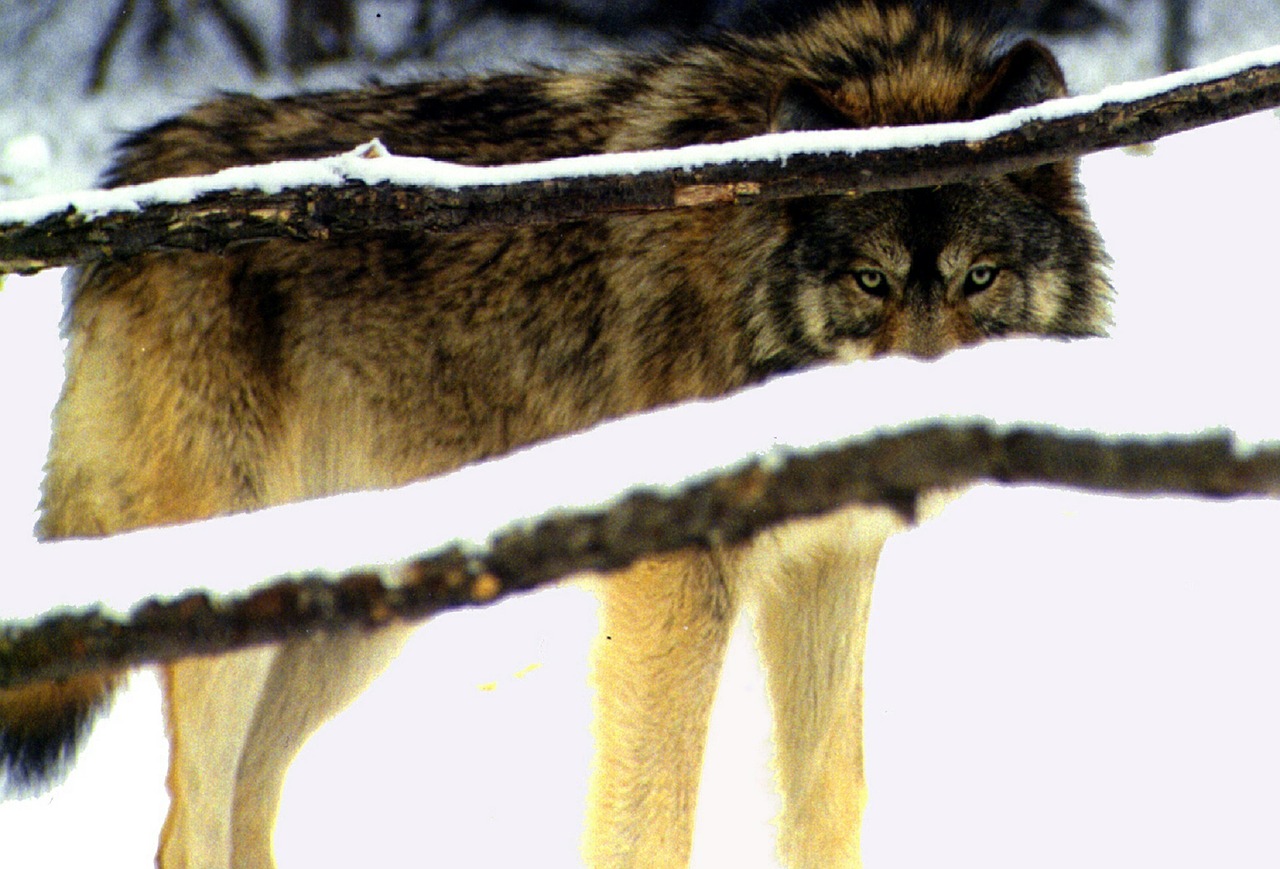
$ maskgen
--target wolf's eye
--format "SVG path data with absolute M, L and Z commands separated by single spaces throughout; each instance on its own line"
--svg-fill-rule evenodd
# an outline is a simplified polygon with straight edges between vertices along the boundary
M 855 281 L 860 289 L 870 295 L 879 298 L 885 297 L 888 293 L 888 281 L 884 273 L 877 269 L 858 269 L 853 273 Z
M 983 264 L 975 266 L 968 271 L 965 281 L 964 292 L 966 296 L 973 295 L 988 289 L 993 283 L 998 272 L 998 267 Z

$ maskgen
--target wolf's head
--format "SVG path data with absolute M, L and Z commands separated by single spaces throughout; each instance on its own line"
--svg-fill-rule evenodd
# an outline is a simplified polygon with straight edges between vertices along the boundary
M 755 359 L 767 369 L 787 368 L 821 358 L 854 359 L 892 352 L 932 357 L 953 348 L 1004 335 L 1039 334 L 1063 337 L 1101 334 L 1109 321 L 1110 288 L 1105 275 L 1106 256 L 1078 188 L 1074 161 L 1065 161 L 994 178 L 907 191 L 796 199 L 783 208 L 786 235 L 753 289 Z M 994 36 L 939 15 L 920 16 L 905 6 L 879 10 L 854 6 L 819 19 L 791 38 L 793 78 L 776 84 L 767 122 L 771 130 L 864 128 L 978 119 L 1066 95 L 1062 71 L 1046 48 L 1029 40 L 999 51 Z

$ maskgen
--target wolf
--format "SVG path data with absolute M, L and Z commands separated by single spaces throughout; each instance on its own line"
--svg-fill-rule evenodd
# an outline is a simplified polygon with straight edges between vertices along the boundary
M 1067 338 L 1103 334 L 1110 315 L 1106 257 L 1077 183 L 1075 164 L 1064 161 L 984 180 L 865 196 L 833 195 L 442 234 L 395 230 L 319 241 L 272 240 L 240 245 L 224 253 L 157 252 L 85 266 L 68 287 L 66 382 L 56 410 L 37 533 L 45 540 L 104 535 L 354 490 L 397 486 L 620 416 L 692 399 L 721 395 L 806 366 L 902 353 L 929 358 L 965 345 L 1014 334 Z M 1007 40 L 977 16 L 929 4 L 854 0 L 787 29 L 754 35 L 725 35 L 651 55 L 618 57 L 591 72 L 542 70 L 265 99 L 228 95 L 126 139 L 108 186 L 212 172 L 228 166 L 330 155 L 378 138 L 394 153 L 483 165 L 721 142 L 774 131 L 892 126 L 982 118 L 1066 94 L 1062 70 L 1040 43 Z M 707 545 L 645 560 L 600 581 L 603 627 L 594 655 L 597 748 L 583 847 L 588 864 L 603 867 L 686 865 L 709 713 L 730 629 L 740 611 L 752 614 L 774 714 L 781 861 L 792 867 L 858 866 L 862 805 L 862 658 L 874 569 L 883 541 L 905 524 L 894 510 L 864 507 L 783 525 L 742 545 Z M 322 635 L 164 666 L 171 803 L 156 858 L 163 869 L 262 869 L 273 865 L 271 833 L 286 769 L 306 735 L 354 698 L 400 648 L 408 626 Z M 122 674 L 108 673 L 0 692 L 0 742 L 12 782 L 39 783 L 60 768 Z

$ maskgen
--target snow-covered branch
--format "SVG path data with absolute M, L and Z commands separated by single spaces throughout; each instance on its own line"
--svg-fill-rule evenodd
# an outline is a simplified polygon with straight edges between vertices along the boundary
M 619 568 L 645 556 L 692 546 L 733 543 L 790 518 L 817 515 L 853 503 L 885 504 L 909 516 L 922 492 L 982 481 L 1049 484 L 1116 493 L 1235 497 L 1280 495 L 1280 432 L 1254 402 L 1228 406 L 1211 383 L 1196 389 L 1193 359 L 1186 371 L 1133 365 L 1108 341 L 1064 346 L 1048 342 L 1012 341 L 963 351 L 934 363 L 887 359 L 806 371 L 718 401 L 700 402 L 623 420 L 403 489 L 348 495 L 172 528 L 147 530 L 102 540 L 41 544 L 29 563 L 7 563 L 9 574 L 37 576 L 44 599 L 0 612 L 0 687 L 56 678 L 105 666 L 131 665 L 222 651 L 311 633 L 425 618 L 443 609 L 483 603 L 578 572 Z M 1009 379 L 1009 370 L 1037 372 L 1034 395 Z M 1205 428 L 1226 419 L 1235 431 Z
M 328 159 L 232 169 L 214 175 L 0 204 L 0 271 L 27 272 L 105 257 L 117 258 L 155 249 L 219 250 L 235 241 L 280 237 L 307 239 L 396 228 L 435 231 L 576 219 L 605 213 L 645 211 L 843 192 L 867 192 L 940 184 L 1012 171 L 1101 150 L 1149 141 L 1169 134 L 1280 105 L 1280 47 L 1158 78 L 1109 88 L 1096 95 L 1056 101 L 979 121 L 918 127 L 774 134 L 733 143 L 636 154 L 607 154 L 512 166 L 480 168 L 386 155 L 378 146 Z

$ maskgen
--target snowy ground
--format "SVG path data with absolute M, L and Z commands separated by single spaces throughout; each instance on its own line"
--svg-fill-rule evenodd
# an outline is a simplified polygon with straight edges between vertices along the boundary
M 868 658 L 868 764 L 872 796 L 865 834 L 867 866 L 1275 866 L 1280 850 L 1273 833 L 1280 810 L 1280 707 L 1273 690 L 1280 658 L 1280 574 L 1273 540 L 1280 504 L 1108 498 L 1048 490 L 983 488 L 956 502 L 939 519 L 891 542 L 882 562 Z M 280 865 L 574 865 L 590 751 L 585 656 L 593 628 L 593 602 L 575 589 L 560 589 L 433 621 L 375 687 L 307 745 L 288 782 L 277 842 Z M 1134 392 L 1130 404 L 1178 405 L 1183 394 L 1161 374 L 1195 360 L 1185 391 L 1219 391 L 1227 406 L 1274 405 L 1274 339 L 1280 318 L 1274 214 L 1280 195 L 1280 119 L 1267 113 L 1160 142 L 1152 156 L 1106 153 L 1083 163 L 1091 206 L 1113 256 L 1119 300 L 1113 341 L 1164 391 Z M 142 673 L 94 737 L 67 785 L 43 797 L 0 804 L 0 862 L 7 866 L 147 866 L 164 809 L 164 746 L 155 678 Z M 63 21 L 63 32 L 40 35 L 20 56 L 6 49 L 0 74 L 16 96 L 0 96 L 0 173 L 18 176 L 3 196 L 84 187 L 99 170 L 111 130 L 151 120 L 217 86 L 245 87 L 215 50 L 160 85 L 125 63 L 120 90 L 88 103 L 52 86 L 87 52 L 85 34 Z M 7 408 L 1 480 L 0 547 L 10 555 L 27 544 L 50 408 L 59 376 L 57 275 L 9 281 L 0 295 L 1 399 Z M 768 725 L 747 635 L 738 636 L 713 724 L 695 861 L 702 866 L 770 866 Z M 1058 46 L 1079 89 L 1154 72 L 1151 29 L 1135 24 L 1129 37 Z M 1206 59 L 1280 40 L 1280 3 L 1221 3 L 1199 14 Z M 565 57 L 578 38 L 525 27 L 512 54 Z M 476 42 L 463 40 L 445 66 L 478 67 Z M 1107 390 L 1109 370 L 1083 367 L 1079 390 Z M 12 573 L 5 595 L 22 594 Z M 1280 409 L 1270 436 L 1280 438 Z

